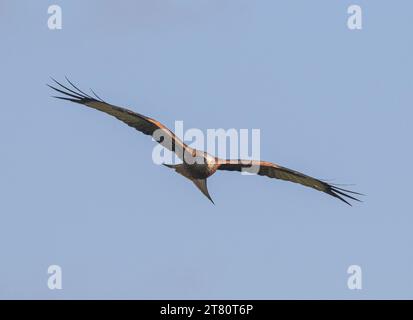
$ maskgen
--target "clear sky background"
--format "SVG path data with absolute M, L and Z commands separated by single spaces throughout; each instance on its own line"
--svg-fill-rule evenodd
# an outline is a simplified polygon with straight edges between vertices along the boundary
M 311 298 L 413 298 L 412 121 L 413 109 L 413 3 L 409 1 L 249 1 L 245 0 L 57 1 L 1 1 L 0 6 L 0 84 L 1 88 L 0 151 L 0 298 L 74 298 L 179 299 L 211 298 L 244 299 Z M 261 130 L 261 158 L 321 178 L 332 179 L 338 183 L 355 183 L 351 188 L 366 194 L 365 202 L 350 207 L 322 193 L 287 182 L 220 171 L 208 181 L 215 207 L 191 183 L 164 167 L 152 164 L 153 141 L 109 116 L 90 109 L 50 98 L 52 91 L 46 87 L 50 75 L 62 80 L 65 75 L 87 90 L 90 86 L 108 101 L 155 118 L 173 128 L 174 120 L 184 120 L 184 128 L 257 128 Z M 52 31 L 47 28 L 47 7 L 53 3 L 63 6 L 63 30 Z M 355 3 L 363 8 L 363 31 L 352 31 L 347 28 L 347 7 Z M 347 289 L 347 268 L 354 264 L 362 267 L 363 290 L 354 291 Z M 55 263 L 63 269 L 63 290 L 49 290 L 47 268 Z

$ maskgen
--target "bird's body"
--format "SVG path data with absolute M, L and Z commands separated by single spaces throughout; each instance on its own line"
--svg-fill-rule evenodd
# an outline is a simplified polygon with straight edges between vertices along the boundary
M 214 174 L 217 170 L 219 166 L 218 162 L 218 158 L 216 158 L 205 152 L 199 150 L 193 149 L 191 150 L 195 156 L 187 157 L 190 159 L 184 159 L 182 165 L 178 165 L 180 169 L 176 171 L 188 178 L 205 179 L 209 177 Z
M 147 135 L 151 135 L 156 141 L 166 148 L 175 153 L 182 160 L 182 164 L 163 164 L 167 167 L 173 169 L 178 173 L 192 181 L 203 194 L 212 202 L 213 202 L 207 188 L 207 179 L 214 174 L 217 170 L 234 171 L 245 171 L 272 178 L 276 178 L 301 184 L 326 193 L 341 200 L 350 205 L 350 203 L 344 198 L 361 201 L 349 194 L 359 194 L 311 177 L 298 172 L 278 165 L 270 162 L 254 160 L 228 159 L 221 159 L 213 156 L 203 151 L 192 148 L 185 144 L 167 128 L 159 122 L 153 119 L 134 112 L 127 109 L 115 106 L 107 103 L 101 99 L 92 91 L 95 97 L 92 97 L 79 89 L 71 82 L 66 78 L 72 88 L 67 87 L 53 79 L 53 80 L 60 88 L 48 86 L 66 96 L 56 98 L 72 101 L 106 113 L 115 117 L 130 126 Z

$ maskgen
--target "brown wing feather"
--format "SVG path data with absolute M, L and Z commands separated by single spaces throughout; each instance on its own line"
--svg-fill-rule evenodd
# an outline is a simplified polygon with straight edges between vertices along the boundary
M 218 165 L 218 170 L 235 171 L 243 171 L 253 173 L 260 175 L 292 182 L 300 184 L 326 193 L 341 200 L 347 204 L 352 205 L 344 198 L 348 198 L 357 201 L 361 201 L 348 193 L 360 195 L 361 194 L 340 188 L 331 184 L 329 184 L 321 180 L 311 177 L 301 173 L 278 165 L 270 162 L 260 161 L 234 160 L 223 160 Z
M 90 96 L 79 89 L 71 82 L 66 78 L 67 80 L 74 89 L 71 89 L 52 79 L 59 87 L 48 85 L 49 87 L 62 94 L 65 96 L 55 96 L 55 98 L 66 100 L 81 104 L 108 114 L 118 119 L 139 131 L 147 135 L 153 136 L 155 140 L 169 150 L 174 152 L 182 159 L 184 151 L 187 147 L 176 135 L 165 126 L 159 122 L 153 119 L 127 109 L 109 104 L 102 100 L 95 94 L 96 98 Z

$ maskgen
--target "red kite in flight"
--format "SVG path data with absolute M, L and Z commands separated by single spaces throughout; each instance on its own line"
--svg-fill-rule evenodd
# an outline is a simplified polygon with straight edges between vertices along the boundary
M 118 119 L 146 135 L 150 135 L 159 143 L 163 146 L 176 154 L 184 162 L 181 164 L 173 165 L 165 164 L 165 166 L 173 169 L 180 174 L 192 181 L 209 200 L 213 202 L 207 188 L 207 178 L 213 175 L 217 170 L 234 171 L 243 171 L 252 172 L 262 176 L 279 179 L 296 183 L 321 191 L 341 200 L 349 205 L 348 199 L 361 201 L 350 194 L 361 195 L 361 194 L 340 188 L 335 185 L 306 175 L 270 162 L 250 160 L 226 160 L 215 157 L 203 151 L 192 148 L 188 146 L 182 141 L 171 131 L 161 123 L 153 119 L 124 108 L 112 105 L 104 101 L 92 90 L 94 97 L 90 96 L 79 89 L 68 79 L 66 79 L 72 88 L 63 85 L 52 78 L 52 79 L 58 87 L 47 85 L 65 96 L 55 96 L 55 98 L 71 101 L 106 113 Z

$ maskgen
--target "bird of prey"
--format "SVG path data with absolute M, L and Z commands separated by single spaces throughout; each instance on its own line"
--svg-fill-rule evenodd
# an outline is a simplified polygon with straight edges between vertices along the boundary
M 214 203 L 207 189 L 207 178 L 213 175 L 217 170 L 230 171 L 249 171 L 253 167 L 253 173 L 260 175 L 292 182 L 300 184 L 317 190 L 339 199 L 350 206 L 350 200 L 361 201 L 355 197 L 362 194 L 337 187 L 338 186 L 287 168 L 274 163 L 255 160 L 246 160 L 236 159 L 232 160 L 222 159 L 212 156 L 206 152 L 189 147 L 170 130 L 158 121 L 130 110 L 107 103 L 103 100 L 92 90 L 93 97 L 79 89 L 67 77 L 68 85 L 66 86 L 52 78 L 55 84 L 48 86 L 64 96 L 52 96 L 56 98 L 71 101 L 106 113 L 116 118 L 146 135 L 152 136 L 154 140 L 177 155 L 182 160 L 182 164 L 163 164 L 192 181 L 201 192 L 213 203 Z

